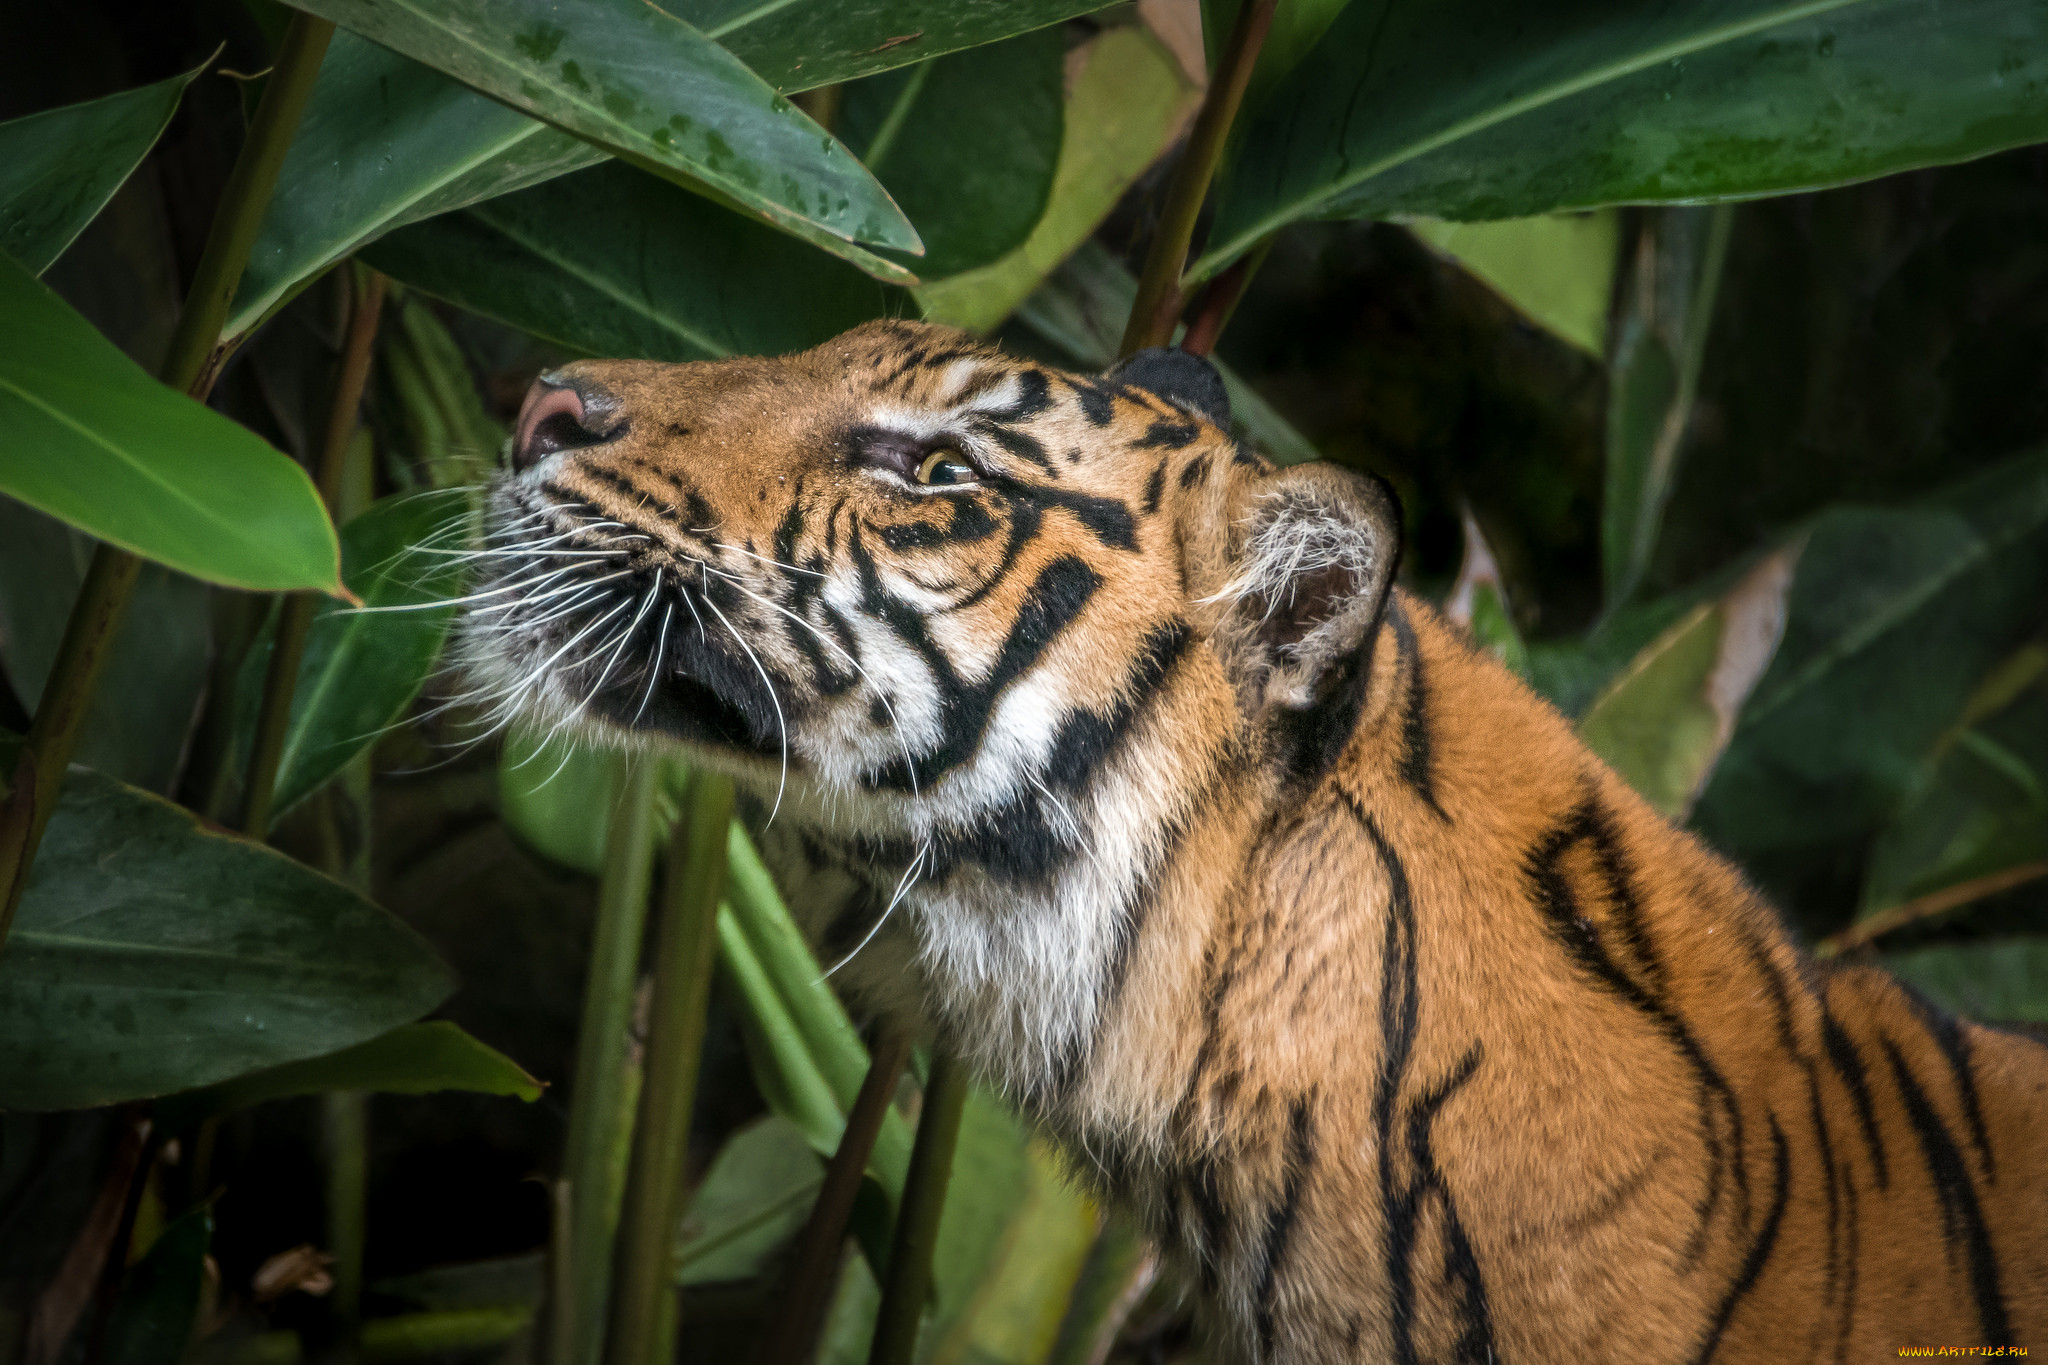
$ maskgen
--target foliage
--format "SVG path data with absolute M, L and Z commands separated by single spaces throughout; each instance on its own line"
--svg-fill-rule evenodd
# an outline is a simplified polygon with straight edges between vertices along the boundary
M 899 1051 L 847 1013 L 749 838 L 703 780 L 566 736 L 497 731 L 441 669 L 481 483 L 531 377 L 580 353 L 687 361 L 805 348 L 871 317 L 923 314 L 1076 367 L 1111 363 L 1142 283 L 1210 333 L 1242 433 L 1285 463 L 1325 456 L 1386 476 L 1407 509 L 1406 576 L 1554 703 L 1643 795 L 1738 859 L 1807 938 L 1879 959 L 1932 998 L 1993 1022 L 2048 1023 L 2048 396 L 2048 182 L 2045 11 L 2019 0 L 1679 3 L 1277 0 L 1262 49 L 1235 49 L 1239 2 L 629 0 L 305 0 L 164 6 L 147 21 L 100 0 L 8 15 L 0 205 L 0 854 L 32 856 L 18 913 L 0 937 L 0 1362 L 14 1359 L 32 1316 L 107 1360 L 590 1359 L 670 1356 L 679 1319 L 704 1359 L 750 1356 L 822 1191 L 850 1192 L 817 1358 L 853 1362 L 905 1320 L 926 1363 L 1194 1359 L 1182 1284 L 987 1090 L 944 1108 L 943 1057 L 885 1075 Z M 264 708 L 286 717 L 271 844 L 231 833 Z M 1248 77 L 1212 189 L 1174 153 L 1234 70 Z M 334 1296 L 255 1294 L 257 1268 L 302 1243 L 339 1253 Z M 1182 278 L 1135 276 L 1160 221 L 1207 208 Z M 47 716 L 84 717 L 56 805 L 31 810 Z M 351 328 L 351 269 L 394 282 L 380 323 Z M 113 594 L 98 541 L 151 561 Z M 362 412 L 333 398 L 347 365 L 373 376 Z M 952 1167 L 941 1212 L 919 1231 L 934 1190 L 911 1173 Z M 104 70 L 37 55 L 106 48 Z M 667 1265 L 615 1247 L 674 1245 Z

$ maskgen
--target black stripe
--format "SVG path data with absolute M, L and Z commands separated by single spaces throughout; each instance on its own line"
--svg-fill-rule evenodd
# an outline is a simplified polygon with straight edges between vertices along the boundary
M 1035 438 L 988 419 L 976 419 L 973 425 L 976 430 L 996 441 L 1008 454 L 1036 465 L 1053 478 L 1059 477 L 1057 471 L 1043 444 Z
M 1888 1164 L 1885 1148 L 1877 1123 L 1865 1065 L 1853 1041 L 1826 1007 L 1819 1016 L 1824 1053 L 1830 1065 L 1849 1093 L 1858 1117 L 1879 1189 L 1888 1189 Z
M 1093 426 L 1104 427 L 1110 424 L 1114 415 L 1113 403 L 1115 392 L 1111 387 L 1073 375 L 1060 375 L 1061 380 L 1073 390 L 1084 415 Z
M 1987 1182 L 1995 1181 L 1995 1169 L 1991 1147 L 1976 1085 L 1969 1040 L 1958 1020 L 1935 1006 L 1909 987 L 1901 984 L 1901 988 L 1929 1036 L 1946 1059 L 1975 1146 L 1982 1162 Z
M 1879 1039 L 1887 1056 L 1908 1117 L 1918 1137 L 1927 1171 L 1942 1204 L 1944 1228 L 1952 1246 L 1960 1229 L 1967 1254 L 1970 1281 L 1980 1321 L 1980 1340 L 1986 1345 L 2016 1345 L 2000 1285 L 1997 1261 L 1973 1184 L 1956 1142 L 1890 1038 Z
M 1163 494 L 1166 469 L 1166 461 L 1162 458 L 1149 477 L 1144 497 L 1143 508 L 1146 515 L 1157 514 Z
M 1261 1241 L 1255 1295 L 1255 1327 L 1262 1361 L 1271 1355 L 1274 1338 L 1274 1301 L 1279 1266 L 1286 1252 L 1289 1238 L 1299 1212 L 1303 1190 L 1315 1160 L 1314 1128 L 1311 1113 L 1315 1095 L 1311 1092 L 1293 1101 L 1284 1160 L 1283 1188 L 1279 1199 L 1268 1211 Z
M 1428 701 L 1418 641 L 1404 606 L 1396 602 L 1388 614 L 1392 622 L 1401 656 L 1408 661 L 1407 679 L 1408 685 L 1402 715 L 1400 777 L 1439 818 L 1448 819 L 1435 794 L 1432 743 L 1428 714 Z
M 1136 553 L 1136 523 L 1127 505 L 1117 499 L 1037 486 L 1029 491 L 1037 501 L 1067 510 L 1106 547 Z
M 1190 422 L 1154 421 L 1148 427 L 1144 437 L 1130 443 L 1133 449 L 1163 448 L 1170 450 L 1182 449 L 1193 442 L 1200 433 L 1200 425 Z
M 999 423 L 1015 423 L 1036 417 L 1051 406 L 1050 386 L 1044 372 L 1033 369 L 1017 372 L 1018 396 L 1004 407 L 984 410 L 980 415 L 987 420 Z
M 1695 1365 L 1703 1365 L 1712 1358 L 1740 1300 L 1755 1286 L 1773 1248 L 1789 1198 L 1790 1162 L 1788 1143 L 1774 1114 L 1766 1114 L 1773 1143 L 1775 1169 L 1773 1200 L 1762 1227 L 1753 1241 L 1735 1278 L 1722 1298 L 1705 1339 L 1694 1357 Z
M 1200 456 L 1190 461 L 1179 476 L 1179 487 L 1185 491 L 1207 477 L 1209 470 L 1209 461 L 1207 456 Z
M 1408 1198 L 1419 1207 L 1424 1198 L 1433 1195 L 1443 1207 L 1444 1277 L 1457 1291 L 1460 1331 L 1453 1358 L 1460 1365 L 1491 1365 L 1495 1358 L 1490 1309 L 1477 1258 L 1436 1159 L 1433 1142 L 1433 1125 L 1444 1104 L 1474 1076 L 1481 1057 L 1481 1046 L 1475 1043 L 1449 1075 L 1418 1099 L 1409 1114 L 1409 1149 L 1417 1173 Z

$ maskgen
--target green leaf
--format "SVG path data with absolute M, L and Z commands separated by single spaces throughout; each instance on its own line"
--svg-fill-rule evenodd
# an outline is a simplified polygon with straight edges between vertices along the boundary
M 1604 504 L 1602 514 L 1602 563 L 1606 604 L 1610 612 L 1629 602 L 1650 565 L 1684 445 L 1729 238 L 1734 209 L 1725 205 L 1710 209 L 1674 208 L 1644 214 L 1610 367 Z
M 226 1082 L 159 1100 L 156 1113 L 168 1131 L 179 1131 L 198 1120 L 273 1100 L 336 1091 L 357 1091 L 417 1095 L 451 1090 L 511 1097 L 530 1102 L 541 1097 L 544 1086 L 511 1059 L 474 1038 L 451 1021 L 408 1024 L 341 1051 L 247 1074 Z
M 211 1204 L 192 1209 L 169 1224 L 129 1273 L 107 1329 L 103 1358 L 110 1365 L 179 1365 L 191 1339 L 199 1307 L 213 1225 Z
M 903 296 L 841 263 L 629 166 L 613 162 L 400 230 L 364 251 L 367 262 L 420 290 L 585 354 L 680 361 L 740 354 L 779 354 L 810 347 L 868 319 L 900 311 Z
M 338 590 L 336 538 L 317 493 L 303 469 L 237 424 L 153 380 L 11 258 L 0 257 L 0 405 L 0 491 L 128 550 L 205 579 L 258 590 Z
M 1278 0 L 1241 104 L 1240 124 L 1246 114 L 1255 113 L 1310 51 L 1351 0 Z M 1217 58 L 1228 39 L 1241 6 L 1238 0 L 1203 0 L 1200 6 L 1205 50 L 1212 72 Z
M 1993 667 L 2039 630 L 2041 601 L 2048 598 L 2048 454 L 2034 453 L 2008 462 L 1913 506 L 1882 510 L 1842 507 L 1818 517 L 1807 535 L 1782 642 L 1700 804 L 1695 818 L 1702 833 L 1769 883 L 1772 855 L 1792 849 L 1808 860 L 1817 846 L 1840 842 L 1845 856 L 1861 859 L 1864 842 L 1893 814 L 1925 757 Z
M 823 1179 L 822 1164 L 802 1132 L 786 1119 L 770 1116 L 741 1129 L 725 1143 L 692 1196 L 680 1229 L 676 1254 L 677 1284 L 683 1286 L 754 1278 L 763 1272 L 772 1257 L 803 1225 Z
M 330 599 L 320 603 L 307 635 L 276 781 L 274 807 L 280 814 L 324 785 L 402 716 L 437 663 L 455 607 L 434 605 L 460 596 L 467 507 L 458 494 L 394 494 L 371 507 L 345 525 L 340 535 L 345 584 L 363 603 L 358 608 Z M 260 680 L 268 664 L 269 644 L 260 641 L 244 665 L 243 678 Z M 260 683 L 241 689 L 252 700 Z
M 112 644 L 74 756 L 79 763 L 156 792 L 166 792 L 180 770 L 210 662 L 209 590 L 196 580 L 155 565 L 144 565 Z M 0 498 L 0 662 L 16 695 L 31 711 L 37 704 L 93 551 L 90 538 L 12 499 Z
M 727 48 L 779 90 L 789 93 L 856 79 L 959 50 L 981 46 L 1103 7 L 1103 0 L 1004 0 L 1001 4 L 961 3 L 957 0 L 664 0 L 662 8 L 685 20 Z
M 852 243 L 919 252 L 918 235 L 876 180 L 844 148 L 731 54 L 691 25 L 642 0 L 583 0 L 569 13 L 544 0 L 298 0 L 303 7 L 678 182 L 705 190 L 882 277 L 910 281 L 909 274 Z
M 1690 808 L 1730 741 L 1745 701 L 1771 661 L 1782 634 L 1796 553 L 1782 550 L 1765 558 L 1724 597 L 1692 610 L 1645 648 L 1588 710 L 1578 727 L 1587 744 L 1663 814 L 1681 818 Z
M 928 318 L 983 333 L 997 325 L 1093 233 L 1128 188 L 1166 150 L 1200 99 L 1171 55 L 1144 28 L 1124 27 L 1104 31 L 1077 51 L 1065 103 L 1064 132 L 1045 210 L 1022 244 L 987 265 L 920 285 L 914 293 Z
M 1451 0 L 1430 6 L 1354 0 L 1247 130 L 1222 193 L 1209 246 L 1192 273 L 1205 277 L 1275 228 L 1301 218 L 1382 217 L 1404 213 L 1459 220 L 1506 218 L 1615 204 L 1696 202 L 1812 189 L 1970 157 L 2047 138 L 2048 10 L 2007 0 L 1746 0 L 1651 7 L 1606 0 L 1564 0 L 1537 10 L 1499 0 Z
M 1408 223 L 1416 236 L 1488 284 L 1531 321 L 1597 357 L 1604 354 L 1619 236 L 1617 215 L 1610 210 L 1588 214 L 1561 214 L 1478 223 L 1460 223 L 1421 218 Z
M 916 225 L 926 247 L 919 273 L 936 278 L 985 265 L 1023 243 L 1047 206 L 1062 141 L 1064 34 L 1052 27 L 859 82 L 846 90 L 836 128 Z
M 1530 671 L 1529 652 L 1514 624 L 1499 567 L 1477 521 L 1468 508 L 1462 515 L 1465 547 L 1459 574 L 1443 607 L 1447 618 L 1470 629 L 1475 641 L 1525 679 Z
M 927 1365 L 1034 1365 L 1047 1359 L 1058 1336 L 1098 1228 L 1098 1212 L 1065 1175 L 1060 1160 L 1041 1142 L 1030 1141 L 1019 1123 L 996 1097 L 979 1090 L 970 1095 L 937 1246 L 938 1301 L 931 1333 L 939 1339 L 926 1359 Z
M 379 352 L 380 415 L 398 432 L 394 444 L 406 471 L 434 489 L 472 487 L 484 483 L 493 472 L 507 432 L 488 415 L 460 346 L 424 299 L 408 293 L 387 311 Z
M 508 828 L 525 843 L 550 861 L 597 877 L 602 873 L 612 796 L 620 789 L 622 758 L 617 750 L 596 747 L 574 740 L 541 736 L 516 724 L 508 732 L 499 764 L 498 789 L 501 814 Z
M 453 988 L 447 969 L 413 930 L 353 892 L 265 846 L 202 826 L 189 812 L 89 771 L 74 768 L 65 783 L 0 964 L 0 1108 L 38 1110 L 104 1105 L 209 1084 L 254 1070 L 332 1052 L 372 1038 L 435 1007 Z
M 0 249 L 39 276 L 95 217 L 157 141 L 202 66 L 154 84 L 0 123 Z
M 403 55 L 345 31 L 333 39 L 277 184 L 223 333 L 230 337 L 246 333 L 320 273 L 361 245 L 399 227 L 597 163 L 607 154 L 589 143 L 519 112 Z
M 2014 937 L 1988 939 L 1882 955 L 1881 965 L 1941 1006 L 1975 1018 L 1991 1021 L 2048 1024 L 2048 939 Z

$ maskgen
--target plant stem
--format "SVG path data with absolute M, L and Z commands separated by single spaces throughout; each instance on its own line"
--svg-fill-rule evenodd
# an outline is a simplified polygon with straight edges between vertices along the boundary
M 1922 919 L 1928 918 L 2043 877 L 2048 877 L 2048 859 L 2021 864 L 1946 887 L 1878 912 L 1819 942 L 1814 949 L 1816 957 L 1827 958 L 1853 951 L 1883 935 Z
M 220 328 L 242 276 L 287 150 L 296 132 L 334 27 L 330 22 L 298 12 L 287 31 L 252 125 L 222 194 L 160 375 L 167 385 L 203 400 L 218 368 L 208 360 L 217 348 Z M 4 805 L 0 803 L 0 948 L 4 942 L 90 705 L 115 631 L 123 615 L 140 567 L 137 556 L 101 543 L 75 602 Z
M 368 1095 L 361 1091 L 338 1091 L 322 1095 L 323 1146 L 326 1163 L 326 1237 L 334 1283 L 327 1305 L 344 1332 L 352 1340 L 359 1320 L 366 1227 L 368 1120 Z
M 854 1204 L 878 1135 L 910 1053 L 912 1035 L 908 1026 L 889 1026 L 877 1040 L 869 1068 L 846 1120 L 846 1124 L 779 1290 L 773 1301 L 779 1305 L 757 1358 L 758 1365 L 805 1365 L 811 1361 L 839 1278 L 840 1258 Z
M 1181 349 L 1191 354 L 1207 356 L 1212 353 L 1250 280 L 1270 252 L 1274 238 L 1270 233 L 1207 284 L 1194 305 L 1193 314 L 1180 343 Z
M 554 1249 L 557 1301 L 550 1305 L 551 1365 L 590 1365 L 600 1357 L 621 1192 L 614 1155 L 634 1122 L 625 1084 L 637 969 L 647 908 L 654 834 L 655 761 L 628 754 L 610 821 L 580 1033 L 564 1165 L 566 1216 L 560 1221 Z
M 963 1065 L 948 1053 L 933 1050 L 916 1139 L 904 1186 L 868 1365 L 908 1365 L 913 1358 L 932 1279 L 933 1257 L 967 1093 L 967 1078 Z
M 1159 225 L 1151 242 L 1119 355 L 1169 344 L 1183 304 L 1182 274 L 1200 211 L 1224 151 L 1229 133 L 1279 0 L 1243 0 L 1188 140 L 1169 185 Z
M 734 801 L 732 782 L 722 775 L 698 773 L 691 782 L 687 805 L 672 834 L 666 866 L 667 883 L 657 948 L 645 1074 L 621 1239 L 615 1315 L 608 1353 L 615 1365 L 665 1365 L 675 1357 L 678 1294 L 674 1279 L 674 1248 L 683 1210 L 685 1163 L 717 942 L 717 915 L 726 880 L 728 836 Z
M 266 838 L 273 810 L 276 779 L 290 727 L 292 705 L 306 639 L 322 594 L 302 591 L 284 596 L 266 675 L 247 777 L 241 831 L 254 839 Z M 331 518 L 336 514 L 347 457 L 358 422 L 386 286 L 385 277 L 374 271 L 364 271 L 359 279 L 322 444 L 315 463 L 314 480 Z

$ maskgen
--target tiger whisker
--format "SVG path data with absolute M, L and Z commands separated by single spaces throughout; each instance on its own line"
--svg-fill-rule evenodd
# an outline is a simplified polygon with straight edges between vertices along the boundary
M 781 765 L 776 797 L 766 824 L 772 825 L 777 813 L 786 788 L 788 772 L 788 729 L 779 698 L 772 680 L 756 654 L 721 610 L 707 596 L 704 606 L 716 615 L 737 644 L 747 656 L 762 679 L 776 713 L 781 744 Z
M 922 842 L 916 855 L 901 877 L 889 903 L 858 944 L 821 976 L 816 984 L 821 984 L 854 959 L 874 938 L 912 886 L 930 850 L 930 841 L 928 837 Z

